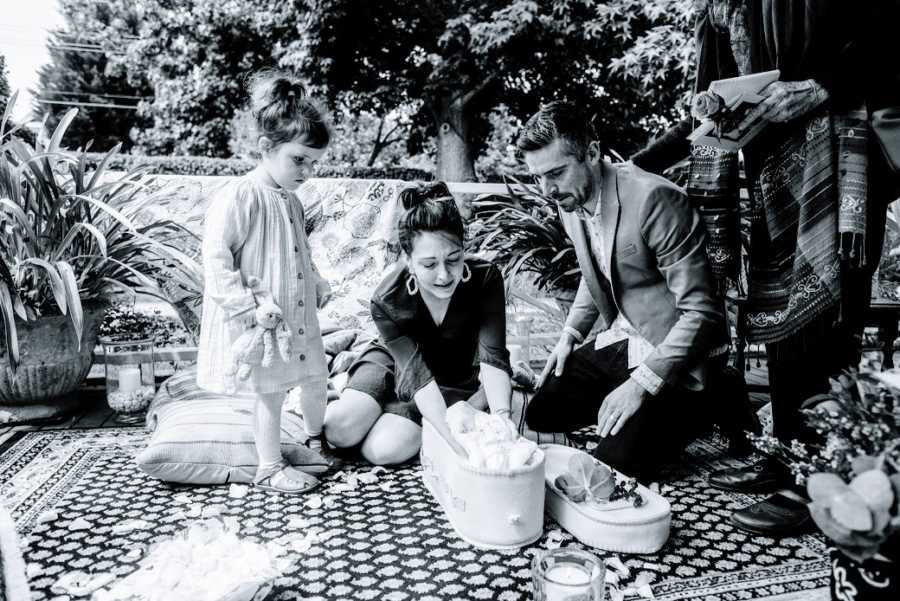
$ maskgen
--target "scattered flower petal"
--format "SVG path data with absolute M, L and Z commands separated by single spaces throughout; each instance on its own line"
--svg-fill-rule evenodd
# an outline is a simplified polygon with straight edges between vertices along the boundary
M 631 574 L 630 570 L 621 560 L 618 556 L 613 556 L 606 559 L 605 562 L 607 567 L 613 570 L 623 579 L 627 579 L 631 578 Z
M 294 565 L 296 560 L 288 555 L 284 557 L 280 557 L 275 561 L 275 566 L 278 571 L 282 573 L 288 572 Z
M 239 538 L 227 520 L 210 519 L 192 523 L 177 535 L 156 543 L 134 572 L 117 582 L 104 594 L 95 596 L 95 601 L 130 601 L 137 598 L 143 601 L 195 601 L 199 599 L 263 599 L 270 592 L 274 579 L 281 575 L 278 568 L 288 564 L 278 561 L 268 546 Z M 241 591 L 240 597 L 235 596 L 235 591 Z
M 223 515 L 226 511 L 226 507 L 221 505 L 212 505 L 203 508 L 201 512 L 201 518 L 210 518 L 219 517 Z
M 309 520 L 302 516 L 291 516 L 288 521 L 287 527 L 291 529 L 301 529 L 309 527 Z
M 370 471 L 369 472 L 363 473 L 358 475 L 358 480 L 365 484 L 373 484 L 379 480 L 379 478 L 377 474 Z
M 66 594 L 78 597 L 88 595 L 99 589 L 108 585 L 115 580 L 115 576 L 110 573 L 104 573 L 92 574 L 82 571 L 73 571 L 62 575 L 51 587 L 52 592 L 59 595 Z
M 625 592 L 615 586 L 609 586 L 609 595 L 610 601 L 623 601 L 625 597 Z
M 37 524 L 42 524 L 52 522 L 57 520 L 59 516 L 58 512 L 54 510 L 48 510 L 43 512 L 38 516 L 36 520 Z
M 77 531 L 90 529 L 93 525 L 84 518 L 79 517 L 72 521 L 69 525 L 69 529 Z
M 548 549 L 555 549 L 560 547 L 564 536 L 561 530 L 556 528 L 549 532 L 547 536 L 547 540 L 545 546 Z
M 122 535 L 135 530 L 142 530 L 150 528 L 151 524 L 145 520 L 137 519 L 131 519 L 129 520 L 125 520 L 118 523 L 112 527 L 112 533 L 116 535 Z
M 232 483 L 229 488 L 229 497 L 234 498 L 241 499 L 246 497 L 249 491 L 249 486 L 242 484 Z
M 287 527 L 292 529 L 309 528 L 309 520 L 301 515 L 292 515 L 288 520 Z

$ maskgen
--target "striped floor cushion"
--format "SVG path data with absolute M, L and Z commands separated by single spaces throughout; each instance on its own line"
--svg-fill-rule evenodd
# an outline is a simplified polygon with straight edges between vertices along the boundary
M 180 371 L 163 383 L 147 413 L 147 428 L 153 432 L 148 447 L 137 456 L 138 466 L 151 477 L 170 482 L 207 485 L 235 482 L 251 482 L 256 472 L 257 460 L 252 430 L 254 397 L 250 396 L 223 396 L 204 391 L 195 386 L 196 370 L 192 367 Z M 293 465 L 309 473 L 323 473 L 328 467 L 329 462 L 303 444 L 306 439 L 301 417 L 286 411 L 282 415 L 281 447 L 283 456 Z

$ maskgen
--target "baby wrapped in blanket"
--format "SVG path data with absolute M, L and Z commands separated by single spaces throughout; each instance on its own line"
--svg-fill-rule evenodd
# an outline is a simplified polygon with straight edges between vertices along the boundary
M 446 419 L 451 433 L 455 439 L 467 452 L 470 465 L 477 468 L 501 471 L 508 471 L 530 465 L 538 448 L 535 443 L 519 436 L 516 428 L 512 421 L 502 416 L 488 414 L 476 409 L 466 402 L 459 402 L 447 409 Z

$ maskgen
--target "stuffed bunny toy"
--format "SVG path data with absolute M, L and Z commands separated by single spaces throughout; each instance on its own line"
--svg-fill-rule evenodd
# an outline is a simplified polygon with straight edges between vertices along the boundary
M 228 377 L 241 381 L 248 380 L 254 366 L 271 367 L 275 359 L 276 349 L 283 362 L 289 362 L 291 353 L 291 334 L 284 321 L 282 311 L 277 305 L 269 292 L 261 289 L 259 279 L 252 277 L 248 279 L 248 287 L 254 292 L 258 305 L 255 311 L 255 324 L 234 341 L 231 347 L 231 361 L 226 373 Z

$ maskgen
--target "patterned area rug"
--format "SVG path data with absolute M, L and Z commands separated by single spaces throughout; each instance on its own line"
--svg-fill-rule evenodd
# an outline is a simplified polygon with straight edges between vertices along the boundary
M 456 537 L 441 510 L 422 485 L 418 464 L 380 473 L 378 482 L 360 483 L 357 489 L 335 494 L 327 491 L 335 483 L 326 481 L 322 506 L 310 507 L 310 498 L 273 495 L 251 490 L 245 498 L 230 498 L 228 487 L 195 488 L 175 487 L 147 478 L 132 461 L 148 438 L 142 429 L 47 431 L 21 435 L 0 454 L 0 497 L 10 510 L 20 532 L 35 600 L 65 599 L 50 590 L 60 576 L 72 570 L 111 572 L 121 577 L 133 571 L 149 544 L 179 532 L 192 520 L 185 516 L 186 503 L 197 503 L 238 519 L 242 535 L 265 543 L 296 529 L 298 515 L 323 532 L 322 540 L 299 558 L 277 583 L 269 599 L 342 599 L 435 600 L 488 599 L 506 601 L 531 599 L 530 564 L 535 550 L 548 547 L 548 534 L 559 527 L 549 519 L 545 525 L 545 536 L 534 545 L 514 552 L 480 550 Z M 813 535 L 779 541 L 738 532 L 726 519 L 731 511 L 753 501 L 754 497 L 717 491 L 706 486 L 703 479 L 710 469 L 721 466 L 720 447 L 708 439 L 692 444 L 683 465 L 669 469 L 661 490 L 673 507 L 672 536 L 661 552 L 648 556 L 620 556 L 636 575 L 648 571 L 656 599 L 827 599 L 828 569 L 823 541 Z M 151 528 L 114 535 L 114 526 L 129 518 L 148 521 Z M 370 471 L 366 466 L 349 464 L 343 471 Z M 580 545 L 565 533 L 561 545 Z

